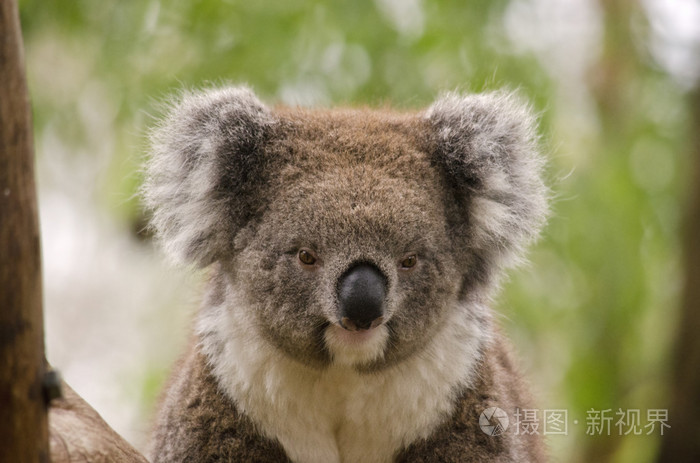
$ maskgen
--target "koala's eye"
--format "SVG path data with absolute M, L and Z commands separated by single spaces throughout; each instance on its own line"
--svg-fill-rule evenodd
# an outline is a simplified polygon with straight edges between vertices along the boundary
M 404 257 L 400 264 L 402 269 L 407 270 L 412 268 L 416 265 L 417 261 L 417 257 L 416 254 L 411 254 Z
M 313 265 L 315 264 L 317 260 L 316 258 L 310 250 L 306 249 L 301 249 L 298 253 L 298 257 L 301 263 L 305 265 Z

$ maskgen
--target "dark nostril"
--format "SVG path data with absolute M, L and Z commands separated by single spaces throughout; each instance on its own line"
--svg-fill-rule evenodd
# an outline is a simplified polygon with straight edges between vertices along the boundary
M 359 264 L 352 267 L 340 278 L 338 288 L 338 296 L 340 308 L 341 324 L 344 328 L 352 331 L 369 329 L 379 325 L 382 321 L 383 309 L 387 283 L 386 278 L 376 266 L 369 264 Z

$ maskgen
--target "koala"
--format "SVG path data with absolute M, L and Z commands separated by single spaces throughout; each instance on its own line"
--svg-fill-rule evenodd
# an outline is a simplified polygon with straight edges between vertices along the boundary
M 489 303 L 505 270 L 521 260 L 524 247 L 536 238 L 547 214 L 547 189 L 542 181 L 543 159 L 538 150 L 535 118 L 527 106 L 510 92 L 475 94 L 446 93 L 424 111 L 396 112 L 386 109 L 309 109 L 265 106 L 247 87 L 227 87 L 180 94 L 153 132 L 143 192 L 157 238 L 173 261 L 207 270 L 208 283 L 189 346 L 167 385 L 155 421 L 150 453 L 153 462 L 480 462 L 538 462 L 546 459 L 539 435 L 523 435 L 513 423 L 517 408 L 533 408 L 528 390 L 511 359 L 508 344 L 499 330 Z M 504 410 L 512 423 L 507 429 L 480 427 L 480 414 L 493 406 Z

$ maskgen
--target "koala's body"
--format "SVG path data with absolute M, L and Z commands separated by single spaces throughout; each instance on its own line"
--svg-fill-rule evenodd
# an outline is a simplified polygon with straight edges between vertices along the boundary
M 527 108 L 505 93 L 464 96 L 449 93 L 423 112 L 407 113 L 367 110 L 268 109 L 246 88 L 224 88 L 183 95 L 155 133 L 145 189 L 146 204 L 153 210 L 153 225 L 165 248 L 177 260 L 212 269 L 209 290 L 199 313 L 189 351 L 175 371 L 163 399 L 156 422 L 151 451 L 152 461 L 349 462 L 423 462 L 544 461 L 540 436 L 523 435 L 512 425 L 501 434 L 479 422 L 480 414 L 491 407 L 501 408 L 513 419 L 517 408 L 532 408 L 525 387 L 511 363 L 505 342 L 493 324 L 489 300 L 502 272 L 519 258 L 523 247 L 537 235 L 546 214 L 546 191 L 541 179 L 541 159 L 535 147 L 534 120 Z

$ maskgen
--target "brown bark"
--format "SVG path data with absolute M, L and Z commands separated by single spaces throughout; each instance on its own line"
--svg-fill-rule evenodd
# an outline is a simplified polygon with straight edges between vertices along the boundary
M 146 463 L 146 459 L 127 442 L 106 424 L 97 412 L 64 383 L 63 388 L 63 397 L 52 402 L 49 418 L 50 426 L 50 442 L 51 456 L 53 463 L 83 462 L 98 463 L 125 463 L 129 462 Z
M 16 1 L 4 0 L 0 3 L 0 450 L 3 461 L 24 462 L 49 461 L 47 412 L 42 390 L 42 379 L 44 375 L 44 356 L 39 228 L 34 179 L 31 120 L 24 68 L 23 50 Z
M 51 432 L 50 448 L 47 402 L 59 392 L 48 383 L 44 353 L 41 271 L 39 229 L 34 173 L 31 117 L 24 66 L 23 47 L 16 0 L 1 0 L 0 5 L 0 460 L 10 462 L 49 462 L 49 453 L 53 462 L 146 462 L 145 458 L 108 426 L 95 411 L 65 384 L 65 398 L 53 400 L 50 416 Z
M 685 281 L 673 364 L 674 370 L 670 384 L 671 404 L 669 411 L 669 423 L 671 427 L 665 431 L 658 462 L 700 462 L 700 337 L 697 332 L 700 327 L 700 88 L 690 98 L 693 111 L 691 152 L 694 165 L 690 184 L 692 189 L 687 205 L 683 247 Z

